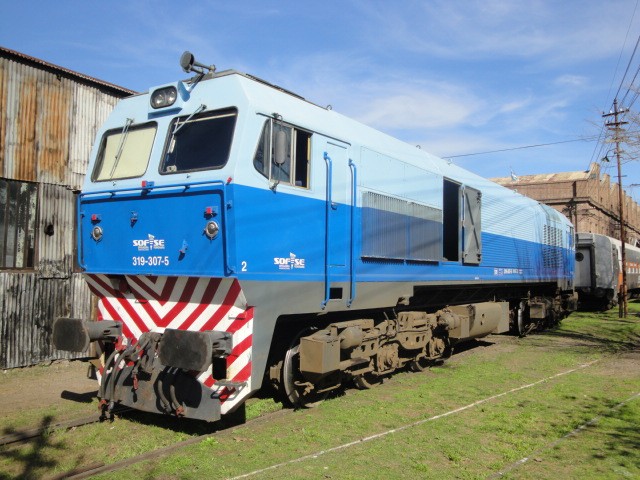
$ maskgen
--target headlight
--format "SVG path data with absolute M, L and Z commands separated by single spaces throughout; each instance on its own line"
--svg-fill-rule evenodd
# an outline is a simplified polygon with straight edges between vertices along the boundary
M 177 91 L 175 87 L 171 86 L 172 87 L 167 87 L 156 90 L 152 93 L 150 102 L 152 107 L 156 109 L 166 107 L 174 104 L 177 98 Z
M 219 227 L 217 223 L 214 221 L 209 221 L 206 225 L 205 229 L 205 233 L 208 238 L 210 239 L 214 239 L 217 235 L 219 231 Z
M 103 236 L 103 229 L 99 226 L 94 226 L 91 233 L 92 238 L 96 241 L 100 241 Z

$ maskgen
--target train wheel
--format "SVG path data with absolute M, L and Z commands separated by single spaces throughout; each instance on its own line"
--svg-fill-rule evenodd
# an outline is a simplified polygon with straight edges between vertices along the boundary
M 356 376 L 353 380 L 356 387 L 362 390 L 369 389 L 377 385 L 381 384 L 384 380 L 382 376 L 376 375 L 371 372 Z
M 310 334 L 313 329 L 307 329 L 299 333 L 294 339 L 286 352 L 282 368 L 282 387 L 285 401 L 295 408 L 313 408 L 323 401 L 327 396 L 329 392 L 317 393 L 312 385 L 304 379 L 299 369 L 299 346 L 300 338 Z
M 422 372 L 429 368 L 432 364 L 431 360 L 425 357 L 421 357 L 421 358 L 414 360 L 409 363 L 409 368 L 414 372 Z
M 380 384 L 384 382 L 384 377 L 375 373 L 374 371 L 370 371 L 353 377 L 353 382 L 356 388 L 363 390 L 369 389 L 375 386 Z M 370 364 L 370 368 L 375 368 L 374 360 L 371 360 Z

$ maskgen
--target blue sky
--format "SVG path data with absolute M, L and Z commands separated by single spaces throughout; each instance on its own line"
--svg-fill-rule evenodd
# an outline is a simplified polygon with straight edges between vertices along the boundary
M 511 168 L 517 175 L 586 169 L 591 161 L 600 159 L 604 152 L 597 142 L 580 140 L 600 135 L 603 110 L 609 110 L 640 33 L 640 9 L 636 10 L 638 0 L 528 1 L 488 0 L 358 1 L 354 0 L 292 1 L 199 1 L 189 2 L 147 1 L 107 2 L 85 1 L 1 1 L 0 45 L 109 82 L 139 91 L 184 77 L 178 63 L 181 52 L 191 50 L 201 62 L 248 72 L 292 90 L 319 105 L 332 105 L 333 109 L 435 154 L 446 157 L 564 141 L 558 145 L 452 158 L 454 162 L 483 176 L 508 176 Z M 626 162 L 623 184 L 640 183 L 638 160 Z M 630 76 L 637 71 L 638 59 L 631 66 Z M 638 200 L 640 188 L 628 190 Z

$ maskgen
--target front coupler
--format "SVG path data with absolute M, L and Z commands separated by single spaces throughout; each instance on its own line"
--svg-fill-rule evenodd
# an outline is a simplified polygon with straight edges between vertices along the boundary
M 86 351 L 92 341 L 116 342 L 122 333 L 122 324 L 112 320 L 93 321 L 71 318 L 58 318 L 54 321 L 53 328 L 53 344 L 56 349 L 65 351 L 80 352 Z

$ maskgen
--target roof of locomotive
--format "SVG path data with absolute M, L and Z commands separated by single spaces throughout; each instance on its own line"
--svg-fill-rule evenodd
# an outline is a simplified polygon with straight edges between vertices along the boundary
M 203 80 L 208 80 L 214 78 L 219 78 L 231 75 L 239 75 L 254 81 L 275 89 L 279 91 L 287 94 L 304 101 L 310 102 L 300 95 L 299 95 L 294 92 L 267 81 L 259 77 L 243 72 L 233 69 L 229 69 L 224 71 L 209 73 L 211 74 L 204 75 Z M 198 77 L 196 76 L 187 81 L 191 83 L 196 81 Z
M 237 102 L 260 114 L 267 116 L 282 115 L 285 121 L 297 126 L 347 143 L 358 149 L 365 149 L 394 158 L 400 161 L 485 191 L 491 190 L 492 195 L 511 198 L 516 202 L 536 206 L 539 202 L 524 196 L 430 153 L 328 108 L 320 106 L 289 90 L 264 80 L 256 76 L 235 70 L 224 70 L 151 88 L 148 92 L 133 96 L 120 102 L 129 105 L 119 116 L 130 114 L 132 109 L 139 111 L 144 98 L 152 94 L 156 89 L 181 83 L 187 87 L 190 98 L 195 103 L 207 98 L 206 105 L 210 108 L 218 108 Z M 149 116 L 158 119 L 162 112 L 149 109 Z M 108 120 L 102 128 L 115 128 Z M 226 94 L 217 95 L 218 88 L 222 88 Z M 172 115 L 181 114 L 170 108 Z

